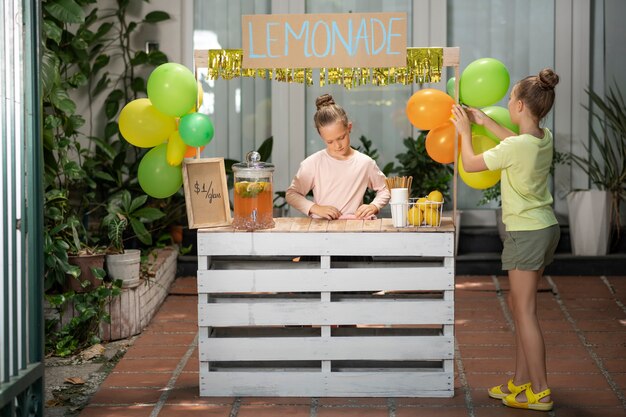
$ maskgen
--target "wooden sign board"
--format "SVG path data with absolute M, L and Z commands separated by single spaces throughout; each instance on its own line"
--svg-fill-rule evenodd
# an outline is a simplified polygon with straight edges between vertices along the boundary
M 407 13 L 392 12 L 388 13 L 287 14 L 259 15 L 242 15 L 243 68 L 349 68 L 406 67 L 407 28 Z
M 231 221 L 229 198 L 223 158 L 204 158 L 187 160 L 183 163 L 183 184 L 189 228 L 194 229 L 206 227 L 213 227 L 230 225 Z

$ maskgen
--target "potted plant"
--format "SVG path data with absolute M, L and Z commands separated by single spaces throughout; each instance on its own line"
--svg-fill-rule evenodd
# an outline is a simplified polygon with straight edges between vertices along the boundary
M 567 195 L 572 250 L 575 255 L 605 255 L 608 251 L 612 230 L 618 240 L 621 228 L 620 215 L 620 204 L 626 197 L 626 108 L 623 97 L 616 85 L 610 88 L 605 99 L 592 90 L 585 90 L 591 101 L 591 107 L 583 106 L 589 111 L 592 121 L 590 131 L 591 146 L 585 146 L 588 158 L 569 153 L 570 159 L 589 176 L 589 181 L 598 189 L 574 190 Z
M 135 237 L 144 244 L 152 245 L 152 234 L 146 229 L 145 224 L 161 218 L 165 215 L 161 210 L 153 207 L 144 207 L 148 199 L 148 195 L 142 195 L 133 199 L 127 189 L 111 197 L 107 205 L 107 214 L 103 220 L 103 225 L 106 229 L 110 244 L 106 258 L 106 270 L 112 280 L 123 280 L 122 288 L 130 288 L 138 286 L 140 282 L 140 273 L 141 253 L 140 249 L 124 249 L 124 235 L 130 225 Z

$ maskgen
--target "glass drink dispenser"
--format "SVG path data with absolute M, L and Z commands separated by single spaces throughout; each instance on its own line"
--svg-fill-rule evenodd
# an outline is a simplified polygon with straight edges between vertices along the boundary
M 246 161 L 232 165 L 234 180 L 234 211 L 233 228 L 241 230 L 253 230 L 273 228 L 275 224 L 273 220 L 273 177 L 274 165 L 260 161 L 260 153 L 253 151 L 246 154 Z

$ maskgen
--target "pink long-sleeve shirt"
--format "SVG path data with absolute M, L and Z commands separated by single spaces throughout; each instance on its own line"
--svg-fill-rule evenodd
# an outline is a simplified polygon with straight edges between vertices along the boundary
M 376 191 L 376 197 L 372 203 L 380 210 L 387 204 L 390 198 L 390 193 L 385 182 L 385 176 L 380 170 L 372 158 L 355 150 L 350 158 L 346 160 L 339 160 L 331 157 L 325 149 L 315 153 L 304 160 L 286 193 L 286 201 L 293 207 L 307 215 L 314 204 L 331 206 L 335 207 L 345 216 L 353 215 L 362 203 L 367 187 Z M 313 189 L 313 202 L 305 197 Z

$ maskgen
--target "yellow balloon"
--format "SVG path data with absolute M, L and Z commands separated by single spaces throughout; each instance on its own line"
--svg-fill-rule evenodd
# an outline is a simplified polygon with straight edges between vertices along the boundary
M 120 114 L 118 121 L 121 134 L 128 142 L 135 146 L 143 148 L 149 148 L 154 147 L 166 141 L 171 134 L 176 130 L 176 122 L 174 118 L 158 111 L 147 98 L 141 98 L 132 101 L 125 105 Z
M 171 166 L 177 166 L 181 164 L 187 150 L 187 145 L 183 141 L 177 129 L 170 136 L 167 144 L 166 157 L 167 163 Z
M 492 140 L 487 136 L 479 134 L 472 133 L 472 145 L 475 153 L 480 154 L 498 145 Z
M 200 81 L 197 81 L 197 90 L 198 88 L 197 99 L 196 103 L 194 106 L 187 114 L 195 113 L 199 110 L 202 105 L 204 92 Z
M 203 102 L 203 96 L 204 92 L 202 88 L 202 85 L 200 81 L 197 81 L 198 90 L 197 101 L 197 106 L 198 108 L 202 106 Z
M 463 166 L 461 154 L 459 154 L 458 165 L 459 174 L 461 178 L 469 187 L 477 189 L 485 189 L 491 187 L 500 181 L 501 172 L 500 170 L 492 171 L 471 172 L 471 173 L 466 172 Z M 472 146 L 476 154 L 482 153 L 496 146 L 495 142 L 486 136 L 480 135 L 472 135 Z

